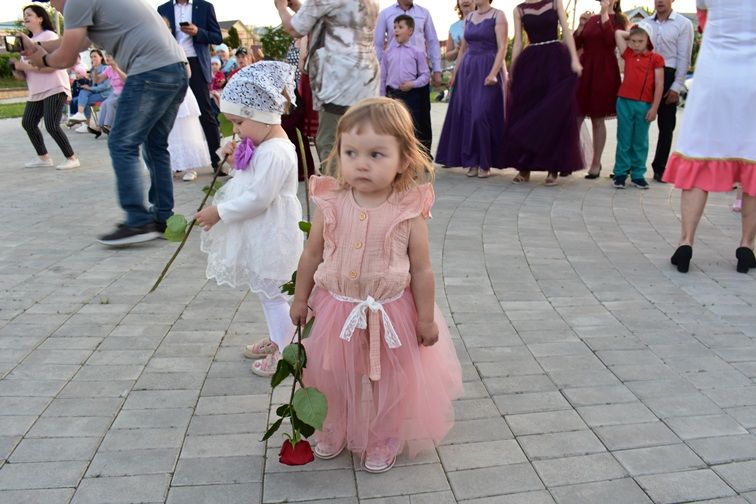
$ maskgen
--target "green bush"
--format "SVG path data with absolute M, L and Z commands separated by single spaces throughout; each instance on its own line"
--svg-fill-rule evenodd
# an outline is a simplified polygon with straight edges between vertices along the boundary
M 261 42 L 265 59 L 272 60 L 283 60 L 293 40 L 283 28 L 281 25 L 277 27 L 267 27 L 266 31 L 261 37 Z
M 19 55 L 7 54 L 0 54 L 0 79 L 13 79 L 12 72 L 9 65 L 10 58 L 19 59 Z M 22 86 L 23 84 L 19 82 L 19 86 Z
M 227 37 L 222 40 L 228 47 L 233 49 L 237 48 L 241 46 L 241 41 L 238 32 L 236 28 L 232 26 L 229 28 Z

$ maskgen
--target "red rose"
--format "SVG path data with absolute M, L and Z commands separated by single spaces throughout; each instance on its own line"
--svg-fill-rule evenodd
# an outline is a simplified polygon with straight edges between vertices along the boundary
M 303 439 L 297 442 L 296 445 L 292 445 L 290 440 L 286 439 L 283 444 L 279 456 L 279 462 L 288 465 L 303 465 L 312 462 L 314 459 L 314 455 L 309 442 Z

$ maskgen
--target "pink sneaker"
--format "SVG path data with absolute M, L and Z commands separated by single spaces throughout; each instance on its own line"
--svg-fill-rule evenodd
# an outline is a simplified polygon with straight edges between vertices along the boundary
M 282 358 L 280 352 L 276 352 L 264 358 L 254 361 L 252 365 L 252 372 L 257 375 L 263 377 L 270 377 L 275 373 L 278 362 Z
M 742 200 L 740 199 L 736 199 L 731 208 L 732 211 L 735 212 L 741 212 L 742 208 Z
M 368 449 L 362 464 L 365 471 L 371 473 L 383 473 L 388 471 L 395 465 L 397 453 L 394 440 L 388 440 L 386 444 L 374 447 Z
M 278 350 L 277 345 L 271 341 L 268 337 L 266 337 L 258 341 L 253 344 L 244 346 L 243 351 L 244 357 L 251 359 L 259 359 L 264 358 L 274 353 Z
M 327 460 L 335 458 L 343 451 L 346 445 L 346 439 L 344 438 L 339 439 L 340 436 L 334 432 L 332 428 L 324 428 L 322 433 L 318 433 L 318 439 L 317 444 L 314 450 L 314 454 L 320 459 Z
M 346 445 L 345 439 L 341 443 L 319 440 L 314 450 L 314 453 L 317 458 L 324 460 L 329 460 L 335 458 L 341 454 Z

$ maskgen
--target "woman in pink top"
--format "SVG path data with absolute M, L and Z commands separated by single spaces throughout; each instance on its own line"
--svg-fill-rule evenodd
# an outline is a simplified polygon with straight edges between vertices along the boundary
M 20 61 L 10 60 L 15 67 L 14 75 L 20 79 L 26 79 L 29 92 L 29 96 L 24 112 L 22 123 L 36 151 L 38 158 L 26 163 L 27 168 L 54 166 L 45 144 L 42 134 L 38 126 L 40 121 L 44 118 L 45 128 L 59 147 L 67 159 L 56 167 L 61 170 L 76 168 L 80 163 L 60 125 L 61 119 L 65 104 L 71 97 L 70 83 L 66 71 L 49 68 L 37 68 L 24 59 Z M 23 22 L 33 42 L 53 40 L 59 38 L 54 30 L 48 13 L 39 5 L 31 5 L 24 8 L 23 15 Z
M 435 289 L 429 254 L 427 220 L 435 197 L 429 180 L 434 169 L 415 138 L 411 116 L 400 102 L 386 98 L 368 98 L 351 107 L 339 121 L 335 146 L 327 162 L 338 170 L 338 179 L 312 176 L 310 189 L 318 209 L 297 271 L 295 295 L 291 309 L 292 322 L 302 326 L 306 321 L 310 305 L 315 318 L 310 337 L 304 341 L 309 361 L 303 376 L 306 386 L 316 386 L 328 399 L 328 414 L 321 431 L 316 432 L 315 455 L 324 460 L 336 457 L 345 447 L 362 457 L 362 467 L 369 472 L 385 472 L 393 466 L 397 456 L 406 446 L 410 458 L 440 442 L 453 425 L 452 400 L 462 392 L 461 370 L 447 326 L 434 301 Z

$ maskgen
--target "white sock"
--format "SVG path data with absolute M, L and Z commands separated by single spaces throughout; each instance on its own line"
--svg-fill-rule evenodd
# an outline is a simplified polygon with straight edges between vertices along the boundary
M 289 312 L 289 304 L 285 299 L 281 298 L 268 299 L 264 294 L 258 294 L 260 299 L 268 327 L 270 339 L 278 346 L 280 352 L 291 342 L 295 332 L 296 327 L 292 324 Z

